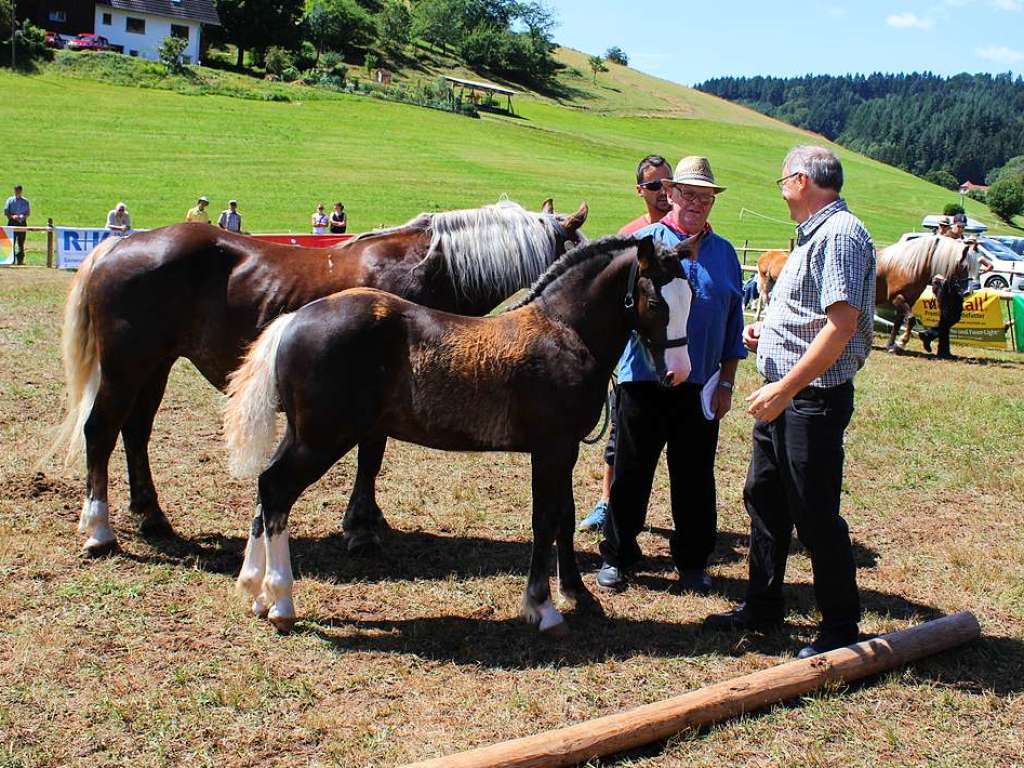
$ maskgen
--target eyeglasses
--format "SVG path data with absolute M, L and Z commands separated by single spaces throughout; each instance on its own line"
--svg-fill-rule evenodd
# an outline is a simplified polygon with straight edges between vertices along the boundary
M 798 175 L 806 175 L 801 171 L 797 171 L 791 173 L 776 180 L 776 184 L 781 192 L 784 187 L 786 182 L 790 179 Z
M 680 199 L 683 204 L 689 204 L 698 203 L 704 207 L 710 206 L 715 201 L 715 194 L 700 194 L 689 191 L 682 191 L 678 193 Z
M 648 191 L 660 191 L 664 186 L 662 180 L 655 180 L 651 181 L 638 183 L 638 187 Z

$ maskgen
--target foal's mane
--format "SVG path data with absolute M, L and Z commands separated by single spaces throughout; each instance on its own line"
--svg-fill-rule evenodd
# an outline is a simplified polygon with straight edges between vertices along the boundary
M 948 277 L 954 273 L 963 255 L 965 242 L 944 236 L 933 236 L 918 238 L 886 247 L 877 257 L 877 268 L 889 274 L 899 271 L 905 278 L 930 280 L 937 275 Z
M 501 201 L 481 208 L 420 214 L 402 226 L 375 231 L 358 236 L 357 241 L 391 234 L 411 229 L 429 232 L 431 239 L 424 262 L 440 258 L 457 291 L 467 298 L 476 298 L 498 292 L 508 295 L 536 280 L 552 261 L 556 246 L 557 220 L 554 215 L 531 213 L 512 201 Z
M 636 239 L 631 236 L 612 235 L 588 242 L 565 253 L 549 267 L 544 272 L 532 285 L 523 297 L 508 307 L 506 311 L 514 310 L 531 303 L 539 297 L 555 282 L 578 266 L 602 257 L 606 266 L 618 252 L 637 244 Z

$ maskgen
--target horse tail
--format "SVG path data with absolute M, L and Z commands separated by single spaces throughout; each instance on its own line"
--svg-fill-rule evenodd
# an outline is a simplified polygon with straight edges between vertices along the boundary
M 279 400 L 275 363 L 278 348 L 284 332 L 295 317 L 293 312 L 275 319 L 250 347 L 242 364 L 229 378 L 227 389 L 228 401 L 224 415 L 224 430 L 229 453 L 229 469 L 233 476 L 240 477 L 254 476 L 262 471 L 273 448 L 276 431 L 276 416 Z
M 95 328 L 90 315 L 87 298 L 89 280 L 95 263 L 119 241 L 117 237 L 108 237 L 95 246 L 82 262 L 73 281 L 65 304 L 62 335 L 62 352 L 67 394 L 65 416 L 57 431 L 57 436 L 38 462 L 40 466 L 62 451 L 64 452 L 64 467 L 72 465 L 85 450 L 84 427 L 95 401 L 100 382 L 100 370 L 99 351 Z

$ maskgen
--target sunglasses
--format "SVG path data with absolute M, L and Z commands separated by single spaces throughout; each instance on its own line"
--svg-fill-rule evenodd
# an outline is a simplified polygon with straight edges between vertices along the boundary
M 648 191 L 660 191 L 664 185 L 662 180 L 652 180 L 654 181 L 642 182 L 637 184 L 638 187 Z

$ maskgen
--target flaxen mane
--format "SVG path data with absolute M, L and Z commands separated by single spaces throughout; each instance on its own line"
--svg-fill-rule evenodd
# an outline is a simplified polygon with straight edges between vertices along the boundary
M 922 237 L 889 246 L 878 255 L 878 269 L 892 275 L 899 274 L 908 279 L 913 279 L 927 271 L 929 280 L 938 275 L 948 277 L 956 271 L 963 256 L 965 245 L 963 241 L 941 236 Z

